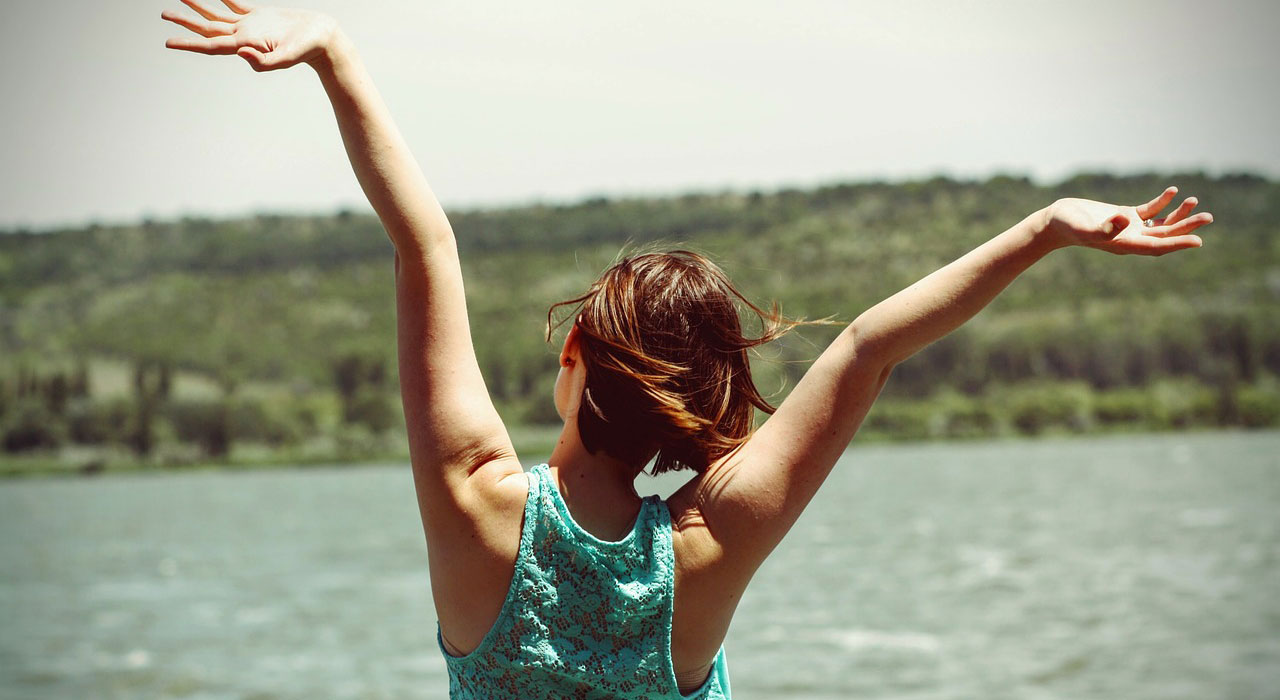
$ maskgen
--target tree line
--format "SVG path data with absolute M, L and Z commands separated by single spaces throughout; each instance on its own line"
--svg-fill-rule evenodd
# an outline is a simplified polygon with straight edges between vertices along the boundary
M 449 212 L 458 238 L 478 359 L 501 414 L 513 425 L 553 424 L 557 419 L 550 400 L 558 338 L 544 339 L 547 307 L 578 294 L 623 250 L 660 242 L 710 253 L 754 301 L 778 300 L 788 315 L 846 320 L 1062 195 L 1136 204 L 1172 182 L 1216 213 L 1203 249 L 1162 259 L 1109 259 L 1093 250 L 1060 250 L 1034 268 L 969 324 L 899 367 L 866 425 L 869 437 L 916 438 L 1222 426 L 1273 426 L 1280 422 L 1280 320 L 1276 311 L 1280 288 L 1280 185 L 1253 174 L 1151 173 L 1122 176 L 1087 172 L 1045 186 L 1014 174 L 969 180 L 941 177 L 904 182 L 839 183 L 802 190 L 704 192 L 664 198 L 592 198 L 572 203 Z M 0 235 L 0 443 L 7 454 L 108 463 L 357 459 L 404 453 L 402 418 L 396 404 L 391 249 L 377 219 L 367 212 L 344 211 L 325 216 L 260 215 L 226 220 L 195 218 Z M 755 364 L 759 385 L 780 400 L 839 328 L 809 327 L 764 349 Z

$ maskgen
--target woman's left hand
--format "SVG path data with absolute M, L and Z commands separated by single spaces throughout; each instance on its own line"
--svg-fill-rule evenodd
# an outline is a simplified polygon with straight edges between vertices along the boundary
M 1055 247 L 1078 245 L 1095 248 L 1116 254 L 1162 255 L 1179 250 L 1201 247 L 1202 240 L 1191 232 L 1213 221 L 1212 215 L 1206 212 L 1190 215 L 1199 200 L 1189 196 L 1167 217 L 1157 219 L 1157 214 L 1171 203 L 1177 193 L 1177 187 L 1169 187 L 1153 200 L 1139 206 L 1123 206 L 1083 199 L 1069 198 L 1058 200 L 1044 211 L 1043 234 L 1049 238 Z

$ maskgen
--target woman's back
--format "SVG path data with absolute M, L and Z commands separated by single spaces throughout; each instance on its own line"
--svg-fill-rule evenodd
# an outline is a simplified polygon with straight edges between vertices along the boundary
M 528 492 L 510 585 L 496 620 L 477 646 L 464 656 L 441 632 L 440 644 L 446 655 L 453 697 L 616 697 L 620 698 L 683 697 L 678 688 L 685 685 L 685 697 L 715 699 L 729 697 L 728 677 L 722 648 L 695 682 L 677 680 L 671 653 L 676 559 L 672 544 L 672 521 L 666 504 L 655 496 L 643 499 L 630 529 L 618 540 L 601 539 L 579 525 L 566 505 L 555 476 L 545 463 L 528 473 Z

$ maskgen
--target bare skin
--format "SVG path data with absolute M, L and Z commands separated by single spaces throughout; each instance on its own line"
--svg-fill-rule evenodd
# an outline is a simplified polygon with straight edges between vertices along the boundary
M 223 0 L 224 8 L 194 0 L 182 0 L 197 16 L 166 11 L 161 16 L 194 33 L 165 43 L 170 48 L 212 55 L 238 55 L 258 72 L 306 64 L 315 70 L 330 99 L 353 170 L 396 248 L 397 331 L 401 385 L 416 492 L 428 545 L 433 595 L 442 632 L 457 654 L 473 650 L 495 622 L 511 580 L 529 485 L 504 427 L 488 396 L 472 347 L 454 233 L 352 45 L 332 18 L 304 10 L 258 7 L 236 0 Z M 676 569 L 672 661 L 683 692 L 703 683 L 751 576 L 796 521 L 843 452 L 895 366 L 974 316 L 1029 266 L 1060 247 L 1086 246 L 1117 254 L 1161 255 L 1202 245 L 1194 231 L 1212 221 L 1208 213 L 1191 214 L 1197 200 L 1188 197 L 1167 218 L 1155 218 L 1177 195 L 1172 186 L 1147 203 L 1130 207 L 1080 199 L 1062 199 L 1034 213 L 961 258 L 861 314 L 825 350 L 778 409 L 742 446 L 717 460 L 667 500 L 672 514 Z M 565 426 L 548 464 L 576 522 L 601 539 L 618 539 L 630 530 L 642 503 L 632 484 L 641 467 L 585 450 L 575 425 L 585 377 L 575 327 L 564 341 L 554 399 Z

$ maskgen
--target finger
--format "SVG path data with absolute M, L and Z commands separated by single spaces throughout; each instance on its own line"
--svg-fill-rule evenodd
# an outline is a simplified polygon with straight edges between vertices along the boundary
M 1159 196 L 1145 204 L 1137 207 L 1136 209 L 1140 217 L 1144 219 L 1155 217 L 1154 216 L 1172 201 L 1177 192 L 1177 188 L 1172 186 L 1167 188 Z
M 238 14 L 246 14 L 252 11 L 253 7 L 251 4 L 242 0 L 222 0 L 223 3 L 234 12 Z
M 163 19 L 173 22 L 205 37 L 225 36 L 234 33 L 234 25 L 221 22 L 199 20 L 174 13 L 166 11 L 161 14 Z
M 1203 241 L 1199 236 L 1193 235 L 1187 235 L 1161 239 L 1161 245 L 1155 248 L 1155 255 L 1161 255 L 1172 252 L 1193 248 L 1198 248 L 1203 245 Z
M 224 13 L 208 8 L 196 0 L 181 0 L 183 2 L 207 20 L 221 22 L 234 23 L 236 18 Z
M 1202 241 L 1200 237 L 1195 235 L 1186 235 L 1167 238 L 1151 237 L 1145 236 L 1113 242 L 1108 248 L 1113 252 L 1124 254 L 1131 254 L 1157 256 L 1185 249 L 1202 247 Z
M 254 70 L 261 72 L 287 67 L 293 64 L 276 52 L 264 53 L 253 47 L 246 46 L 240 48 L 236 54 L 245 59 Z
M 1109 217 L 1098 225 L 1098 229 L 1104 236 L 1111 237 L 1117 236 L 1127 228 L 1130 224 L 1129 218 L 1123 211 L 1116 213 Z
M 1142 230 L 1145 235 L 1160 238 L 1167 238 L 1185 235 L 1203 226 L 1214 222 L 1211 213 L 1203 212 L 1171 224 L 1166 223 Z
M 298 63 L 302 57 L 302 52 L 295 50 L 283 50 L 279 49 L 268 51 L 264 51 L 262 46 L 244 46 L 237 53 L 247 60 L 256 71 L 272 70 L 290 67 Z
M 264 54 L 251 47 L 242 47 L 237 50 L 237 55 L 245 59 L 254 70 L 259 72 L 271 69 L 267 66 Z
M 1186 218 L 1199 202 L 1195 197 L 1189 197 L 1184 200 L 1173 213 L 1163 219 L 1159 224 L 1162 226 L 1174 224 Z
M 211 55 L 226 55 L 236 53 L 237 43 L 236 38 L 229 36 L 219 36 L 210 38 L 172 38 L 166 41 L 166 48 L 178 49 Z

